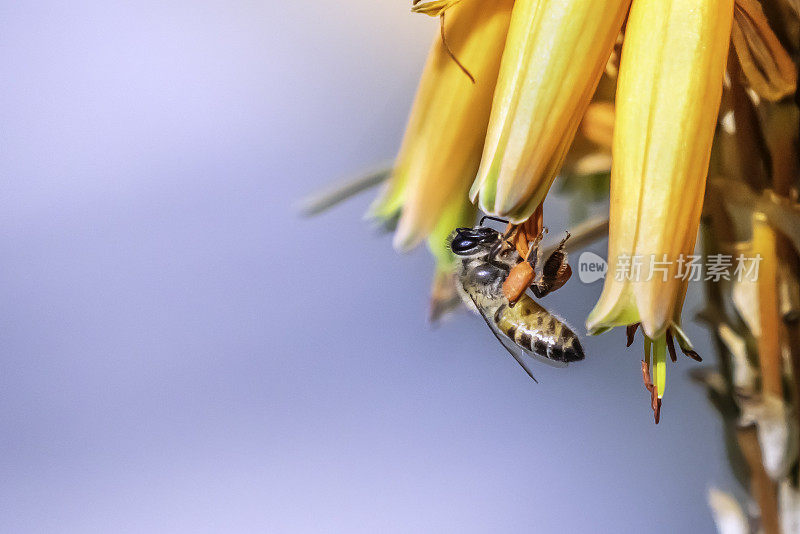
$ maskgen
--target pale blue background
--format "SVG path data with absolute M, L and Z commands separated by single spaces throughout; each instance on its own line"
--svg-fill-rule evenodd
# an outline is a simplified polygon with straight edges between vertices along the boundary
M 700 391 L 686 379 L 688 359 L 671 368 L 662 424 L 655 428 L 641 381 L 638 349 L 624 349 L 622 331 L 585 341 L 588 361 L 565 370 L 536 367 L 541 384 L 534 386 L 476 318 L 462 314 L 435 331 L 424 324 L 431 262 L 424 252 L 401 258 L 361 218 L 370 194 L 316 220 L 298 220 L 292 205 L 308 192 L 394 155 L 435 21 L 408 13 L 409 1 L 105 1 L 1 1 L 0 5 L 0 532 L 708 532 L 713 529 L 704 494 L 712 482 L 730 488 L 717 422 Z M 546 302 L 580 327 L 601 286 L 581 286 L 577 279 Z M 713 362 L 703 330 L 689 327 L 701 351 Z M 698 293 L 693 290 L 687 310 L 697 309 Z

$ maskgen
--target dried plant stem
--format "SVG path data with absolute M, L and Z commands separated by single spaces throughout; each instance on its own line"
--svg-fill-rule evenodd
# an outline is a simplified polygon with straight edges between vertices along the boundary
M 767 142 L 771 155 L 772 186 L 776 194 L 791 201 L 800 173 L 800 163 L 795 153 L 795 144 L 798 138 L 799 112 L 797 106 L 780 104 L 774 107 L 767 120 Z M 800 323 L 796 317 L 783 317 L 779 329 L 788 349 L 794 389 L 795 414 L 800 428 L 800 354 Z M 793 279 L 795 288 L 800 276 L 800 257 L 789 239 L 783 233 L 776 233 L 776 257 L 786 267 L 782 274 Z
M 767 187 L 767 179 L 765 162 L 769 160 L 769 152 L 761 129 L 757 111 L 744 86 L 739 81 L 743 76 L 739 62 L 734 50 L 731 46 L 728 65 L 732 81 L 729 95 L 730 107 L 736 118 L 736 131 L 734 141 L 737 149 L 735 153 L 737 161 L 735 165 L 731 165 L 729 169 L 738 171 L 738 178 L 744 180 L 752 187 L 758 190 Z
M 750 470 L 751 486 L 751 492 L 759 507 L 761 515 L 761 523 L 764 534 L 781 534 L 778 508 L 777 489 L 776 484 L 770 479 L 762 463 L 762 453 L 755 426 L 748 426 L 737 430 L 737 442 Z
M 794 384 L 794 403 L 796 407 L 800 402 L 800 323 L 796 319 L 788 324 L 783 322 L 783 330 L 788 347 L 791 360 L 792 372 L 792 376 Z M 800 428 L 800 410 L 796 409 L 794 410 L 797 421 L 798 428 Z
M 776 194 L 788 199 L 793 197 L 793 189 L 797 187 L 797 182 L 800 175 L 800 163 L 795 152 L 795 146 L 798 141 L 798 129 L 800 125 L 800 109 L 790 104 L 780 104 L 773 107 L 770 111 L 766 120 L 767 132 L 766 143 L 769 147 L 772 179 L 772 187 Z
M 770 190 L 765 190 L 758 193 L 744 183 L 721 176 L 714 176 L 708 182 L 718 190 L 725 192 L 724 198 L 727 205 L 733 210 L 742 210 L 759 211 L 765 214 L 774 228 L 786 235 L 795 247 L 800 249 L 800 206 Z
M 724 377 L 727 391 L 730 395 L 733 372 L 730 355 L 724 342 L 719 334 L 718 323 L 729 321 L 725 311 L 724 299 L 720 285 L 709 280 L 704 285 L 706 300 L 705 308 L 700 315 L 708 321 L 715 344 L 720 371 Z M 705 224 L 701 225 L 703 253 L 707 256 L 719 253 L 719 247 L 717 239 L 721 237 L 731 238 L 730 234 L 733 227 L 721 201 L 716 195 L 707 195 L 704 207 L 709 216 L 705 218 Z M 713 201 L 709 200 L 714 197 Z
M 757 285 L 758 289 L 758 305 L 760 320 L 760 332 L 758 338 L 758 352 L 762 381 L 762 393 L 766 396 L 771 395 L 778 399 L 783 400 L 782 371 L 781 367 L 780 316 L 778 304 L 778 284 L 776 238 L 775 233 L 768 223 L 765 216 L 756 212 L 753 216 L 753 253 L 761 257 L 759 268 Z
M 798 512 L 797 504 L 779 494 L 778 488 L 796 491 L 798 477 L 770 469 L 777 454 L 797 454 L 789 449 L 781 451 L 770 440 L 771 425 L 785 423 L 772 418 L 763 410 L 777 402 L 800 420 L 800 322 L 796 295 L 800 273 L 800 227 L 798 135 L 800 99 L 796 91 L 792 102 L 773 91 L 769 99 L 763 92 L 779 86 L 766 83 L 785 82 L 784 87 L 795 86 L 797 67 L 792 68 L 784 48 L 798 61 L 799 41 L 796 20 L 775 9 L 786 3 L 772 0 L 737 0 L 737 18 L 728 66 L 730 85 L 723 99 L 723 123 L 719 132 L 716 156 L 712 161 L 704 208 L 703 244 L 705 254 L 746 252 L 750 256 L 761 256 L 755 285 L 707 284 L 707 304 L 701 316 L 713 331 L 719 355 L 719 374 L 707 384 L 710 396 L 724 418 L 737 428 L 731 432 L 742 461 L 729 460 L 738 480 L 748 485 L 751 496 L 760 510 L 759 524 L 751 523 L 748 532 L 780 533 L 782 526 L 793 532 L 789 525 Z M 752 67 L 770 64 L 779 54 L 757 54 L 766 49 L 781 52 L 781 72 L 793 71 L 793 76 L 768 76 Z M 720 327 L 727 323 L 747 342 L 736 348 L 720 337 Z M 761 42 L 742 41 L 743 33 L 761 35 Z M 761 388 L 757 389 L 750 365 L 757 364 Z M 752 236 L 743 231 L 749 216 Z M 750 83 L 754 77 L 764 82 L 759 88 Z M 738 316 L 728 315 L 728 310 L 738 310 Z M 790 424 L 781 430 L 794 432 Z M 783 460 L 797 462 L 796 455 Z M 750 321 L 740 319 L 749 313 Z M 741 468 L 748 467 L 746 476 Z
M 377 169 L 333 185 L 314 193 L 301 201 L 297 207 L 299 213 L 303 216 L 310 217 L 322 213 L 344 201 L 358 194 L 381 184 L 389 178 L 393 170 L 391 164 L 387 164 Z

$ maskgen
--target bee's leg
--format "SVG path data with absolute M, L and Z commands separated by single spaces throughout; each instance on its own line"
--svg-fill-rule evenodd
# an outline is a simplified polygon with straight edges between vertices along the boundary
M 504 233 L 499 241 L 493 245 L 489 252 L 487 256 L 487 262 L 493 265 L 501 267 L 505 269 L 507 267 L 504 265 L 498 264 L 494 261 L 498 254 L 500 254 L 507 246 L 511 246 L 508 241 L 512 234 L 516 231 L 516 227 L 512 226 Z
M 516 265 L 512 267 L 503 285 L 503 294 L 508 299 L 509 307 L 513 307 L 531 285 L 536 277 L 536 273 L 535 269 L 539 258 L 539 243 L 542 237 L 541 234 L 529 245 L 527 255 L 519 261 Z M 522 238 L 527 239 L 527 235 Z
M 561 241 L 555 251 L 546 260 L 542 270 L 541 276 L 537 279 L 531 287 L 532 291 L 538 299 L 562 287 L 568 281 L 572 274 L 571 269 L 567 262 L 567 255 L 564 249 L 565 244 L 570 235 L 568 232 L 566 237 Z
M 540 249 L 539 247 L 543 234 L 539 234 L 532 242 L 529 249 L 528 253 L 525 259 L 531 266 L 535 270 L 537 264 L 540 258 Z

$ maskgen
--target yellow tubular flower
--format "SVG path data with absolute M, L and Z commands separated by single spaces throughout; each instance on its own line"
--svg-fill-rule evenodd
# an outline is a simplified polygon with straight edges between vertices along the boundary
M 373 216 L 384 219 L 391 218 L 401 211 L 394 242 L 396 249 L 407 250 L 418 244 L 434 231 L 443 217 L 451 221 L 463 221 L 467 208 L 467 190 L 478 169 L 495 86 L 513 4 L 513 0 L 461 0 L 447 11 L 446 33 L 448 44 L 460 61 L 470 70 L 477 82 L 473 84 L 449 55 L 438 34 L 435 39 L 421 81 L 389 188 L 370 210 Z M 451 231 L 451 227 L 441 233 L 445 236 Z M 445 246 L 443 237 L 439 246 Z
M 598 333 L 611 327 L 641 322 L 645 335 L 652 340 L 660 340 L 670 326 L 677 324 L 686 283 L 678 276 L 680 257 L 692 254 L 699 224 L 711 148 L 721 96 L 732 23 L 734 0 L 634 0 L 628 20 L 620 67 L 616 101 L 616 115 L 613 135 L 609 243 L 609 271 L 600 299 L 586 321 L 590 333 Z M 621 265 L 630 265 L 634 258 L 640 258 L 641 272 L 630 271 L 628 276 L 618 276 Z M 663 375 L 659 381 L 659 396 L 663 395 Z M 653 262 L 668 262 L 652 270 Z
M 542 201 L 558 172 L 611 53 L 631 0 L 517 0 L 514 7 L 506 48 L 503 58 L 480 170 L 469 195 L 474 200 L 479 199 L 479 206 L 487 213 L 510 218 L 514 222 L 521 222 L 528 218 Z

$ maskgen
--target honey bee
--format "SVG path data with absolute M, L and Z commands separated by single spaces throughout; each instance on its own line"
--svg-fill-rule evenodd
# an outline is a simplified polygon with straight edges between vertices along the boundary
M 531 268 L 535 270 L 539 252 L 539 237 L 534 241 L 527 258 L 523 258 L 507 240 L 509 233 L 505 235 L 489 227 L 479 226 L 473 228 L 459 228 L 453 231 L 449 237 L 451 250 L 456 256 L 456 285 L 465 304 L 481 315 L 496 337 L 524 369 L 529 376 L 535 380 L 520 353 L 524 352 L 552 365 L 561 366 L 584 359 L 583 349 L 576 334 L 562 321 L 550 313 L 526 293 L 518 294 L 516 302 L 510 301 L 503 289 L 504 283 L 514 268 L 523 262 L 529 262 Z M 566 264 L 565 238 L 548 258 L 540 275 L 532 278 L 531 289 L 537 297 L 542 297 L 563 285 L 571 273 Z

